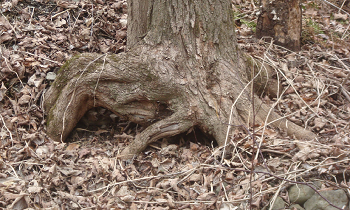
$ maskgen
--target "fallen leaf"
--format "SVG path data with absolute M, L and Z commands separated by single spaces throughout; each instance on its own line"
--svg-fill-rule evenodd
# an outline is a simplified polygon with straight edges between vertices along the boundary
M 24 105 L 29 103 L 31 99 L 31 96 L 29 95 L 24 95 L 20 97 L 18 101 L 19 106 L 20 105 Z
M 76 143 L 72 143 L 70 144 L 69 144 L 65 150 L 68 151 L 72 151 L 77 149 L 81 146 L 80 145 Z
M 90 149 L 84 148 L 82 149 L 78 152 L 79 156 L 79 158 L 81 158 L 91 153 Z
M 334 15 L 334 19 L 337 20 L 345 20 L 343 21 L 347 20 L 348 16 L 347 14 L 335 13 Z

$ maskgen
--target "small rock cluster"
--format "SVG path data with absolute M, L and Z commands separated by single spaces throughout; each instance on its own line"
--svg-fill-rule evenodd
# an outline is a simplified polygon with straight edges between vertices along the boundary
M 338 209 L 330 205 L 330 203 L 342 209 L 346 209 L 347 206 L 349 206 L 349 199 L 345 191 L 341 189 L 333 190 L 317 191 L 320 193 L 318 193 L 313 189 L 309 186 L 312 186 L 316 189 L 322 186 L 320 182 L 316 182 L 308 186 L 309 185 L 304 185 L 296 184 L 289 188 L 288 193 L 288 197 L 290 204 L 289 206 L 281 197 L 277 197 L 271 209 L 274 210 L 281 209 L 285 209 L 310 210 L 333 210 Z M 323 199 L 326 198 L 327 200 Z

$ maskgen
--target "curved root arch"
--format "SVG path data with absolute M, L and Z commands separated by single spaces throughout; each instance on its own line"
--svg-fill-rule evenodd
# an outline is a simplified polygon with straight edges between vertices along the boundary
M 193 126 L 197 126 L 206 133 L 214 137 L 219 145 L 224 145 L 227 140 L 227 129 L 229 124 L 241 125 L 251 120 L 251 100 L 247 90 L 242 89 L 250 86 L 242 82 L 241 75 L 239 71 L 233 71 L 234 67 L 223 61 L 219 61 L 213 70 L 213 75 L 199 70 L 198 63 L 194 62 L 184 62 L 180 64 L 167 58 L 167 56 L 151 53 L 147 50 L 147 54 L 126 53 L 114 55 L 83 54 L 72 59 L 60 72 L 59 76 L 46 94 L 45 107 L 49 112 L 47 132 L 55 140 L 64 141 L 86 111 L 96 106 L 102 106 L 112 111 L 118 115 L 123 116 L 134 122 L 148 126 L 145 130 L 138 134 L 130 144 L 121 154 L 125 157 L 129 157 L 142 151 L 150 143 L 162 138 L 176 135 L 185 132 Z M 264 123 L 267 116 L 269 116 L 268 122 L 274 121 L 273 125 L 286 130 L 290 135 L 294 135 L 300 138 L 312 136 L 311 132 L 305 131 L 300 127 L 282 118 L 273 112 L 255 96 L 255 101 L 257 113 L 257 119 Z M 157 110 L 159 103 L 166 104 L 169 111 L 160 114 Z M 234 102 L 234 116 L 231 123 L 227 122 Z

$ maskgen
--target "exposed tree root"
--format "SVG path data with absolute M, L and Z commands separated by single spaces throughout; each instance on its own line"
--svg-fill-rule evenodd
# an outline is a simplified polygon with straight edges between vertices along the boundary
M 105 107 L 118 115 L 126 117 L 131 121 L 147 126 L 121 154 L 121 158 L 129 158 L 145 149 L 147 145 L 161 138 L 173 136 L 185 132 L 193 126 L 197 126 L 204 132 L 214 137 L 219 145 L 224 145 L 228 124 L 239 125 L 251 120 L 251 98 L 248 90 L 242 90 L 247 83 L 245 72 L 247 68 L 242 60 L 240 68 L 235 64 L 219 59 L 209 65 L 203 65 L 203 61 L 193 59 L 183 58 L 179 52 L 162 48 L 150 48 L 142 46 L 127 53 L 102 56 L 94 54 L 82 54 L 72 59 L 61 69 L 58 77 L 46 94 L 45 109 L 48 115 L 47 122 L 47 131 L 50 137 L 57 141 L 64 141 L 86 111 L 97 106 Z M 286 130 L 288 134 L 299 139 L 311 139 L 316 135 L 283 118 L 279 120 L 280 116 L 272 111 L 267 122 L 273 122 L 273 126 Z M 262 103 L 256 96 L 255 101 L 257 113 L 257 120 L 264 123 L 270 108 Z M 228 122 L 232 104 L 237 99 L 233 122 Z M 160 109 L 161 105 L 165 105 L 167 109 Z

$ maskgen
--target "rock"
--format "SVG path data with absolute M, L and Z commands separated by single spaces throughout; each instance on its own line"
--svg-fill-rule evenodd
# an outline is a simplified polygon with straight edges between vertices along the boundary
M 287 209 L 296 210 L 306 210 L 298 204 L 294 204 L 288 207 L 290 208 Z
M 282 198 L 278 196 L 275 201 L 272 207 L 272 208 L 269 209 L 274 210 L 284 209 L 286 204 L 286 203 Z
M 293 185 L 293 186 L 289 188 L 288 192 L 289 198 L 292 203 L 300 204 L 300 205 L 304 204 L 307 200 L 313 196 L 315 192 L 313 189 L 306 185 L 296 184 L 298 185 Z M 319 186 L 318 184 L 315 185 Z
M 320 192 L 322 196 L 323 196 L 329 201 L 333 204 L 338 207 L 343 208 L 348 205 L 348 198 L 346 194 L 343 190 L 330 190 L 326 191 Z M 307 210 L 335 210 L 337 209 L 333 207 L 326 201 L 317 194 L 314 194 L 312 197 L 305 202 L 304 207 Z
M 51 81 L 55 80 L 56 76 L 57 75 L 53 72 L 48 72 L 46 76 L 47 81 L 48 80 L 53 80 Z

